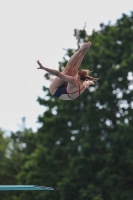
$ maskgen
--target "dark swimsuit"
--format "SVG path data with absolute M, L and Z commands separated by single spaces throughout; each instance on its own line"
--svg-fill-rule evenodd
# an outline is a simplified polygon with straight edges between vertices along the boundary
M 79 92 L 79 96 L 80 95 L 80 91 L 85 87 L 83 86 L 80 90 L 80 85 L 78 82 L 79 90 L 75 91 L 77 92 L 68 93 L 67 89 L 67 85 L 63 85 L 57 89 L 54 95 L 52 95 L 58 98 L 63 94 L 67 94 L 69 98 L 74 99 L 76 99 L 71 97 L 70 98 L 69 94 L 74 94 L 78 92 Z

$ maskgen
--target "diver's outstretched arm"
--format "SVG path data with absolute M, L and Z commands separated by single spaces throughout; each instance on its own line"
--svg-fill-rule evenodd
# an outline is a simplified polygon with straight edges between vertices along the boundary
M 56 70 L 47 68 L 43 66 L 42 65 L 38 59 L 37 64 L 40 66 L 36 69 L 42 69 L 54 75 L 67 82 L 72 84 L 77 85 L 75 78 L 64 74 Z
M 37 64 L 40 66 L 36 69 L 42 69 L 56 76 L 58 75 L 58 71 L 56 70 L 47 68 L 42 65 L 39 60 L 37 60 Z

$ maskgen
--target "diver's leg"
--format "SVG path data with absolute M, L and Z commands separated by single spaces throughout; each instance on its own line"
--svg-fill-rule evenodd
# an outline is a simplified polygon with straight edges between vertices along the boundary
M 79 66 L 80 66 L 83 59 L 88 49 L 91 45 L 91 42 L 86 42 L 88 43 L 84 43 L 76 53 L 71 57 L 62 73 L 67 74 L 65 75 L 75 76 L 77 73 Z

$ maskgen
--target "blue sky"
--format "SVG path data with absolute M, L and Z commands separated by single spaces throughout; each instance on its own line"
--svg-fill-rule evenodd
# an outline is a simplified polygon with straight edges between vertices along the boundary
M 38 96 L 44 98 L 44 92 L 41 90 L 43 85 L 49 86 L 50 82 L 43 79 L 45 71 L 37 70 L 36 60 L 38 59 L 47 67 L 55 69 L 58 69 L 58 62 L 61 60 L 65 53 L 63 49 L 72 48 L 77 48 L 75 39 L 73 35 L 73 31 L 75 28 L 82 29 L 85 23 L 87 24 L 86 29 L 89 35 L 93 29 L 98 30 L 100 22 L 101 23 L 107 24 L 110 20 L 113 25 L 119 17 L 120 19 L 123 13 L 128 14 L 129 16 L 132 6 L 132 0 L 125 0 L 121 1 L 117 0 L 75 0 L 14 0 L 2 0 L 0 3 L 0 22 L 1 26 L 0 37 L 0 127 L 5 130 L 10 131 L 16 131 L 20 129 L 21 121 L 21 117 L 26 117 L 26 128 L 32 128 L 35 132 L 38 126 L 37 121 L 37 117 L 45 111 L 44 107 L 40 106 L 36 100 Z

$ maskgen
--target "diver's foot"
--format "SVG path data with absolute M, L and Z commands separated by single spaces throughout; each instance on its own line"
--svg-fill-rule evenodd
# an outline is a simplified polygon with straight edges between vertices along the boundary
M 91 41 L 88 41 L 87 43 L 90 48 L 91 45 Z
M 91 41 L 87 41 L 89 42 L 83 44 L 80 48 L 80 49 L 85 50 L 87 50 L 91 45 Z

